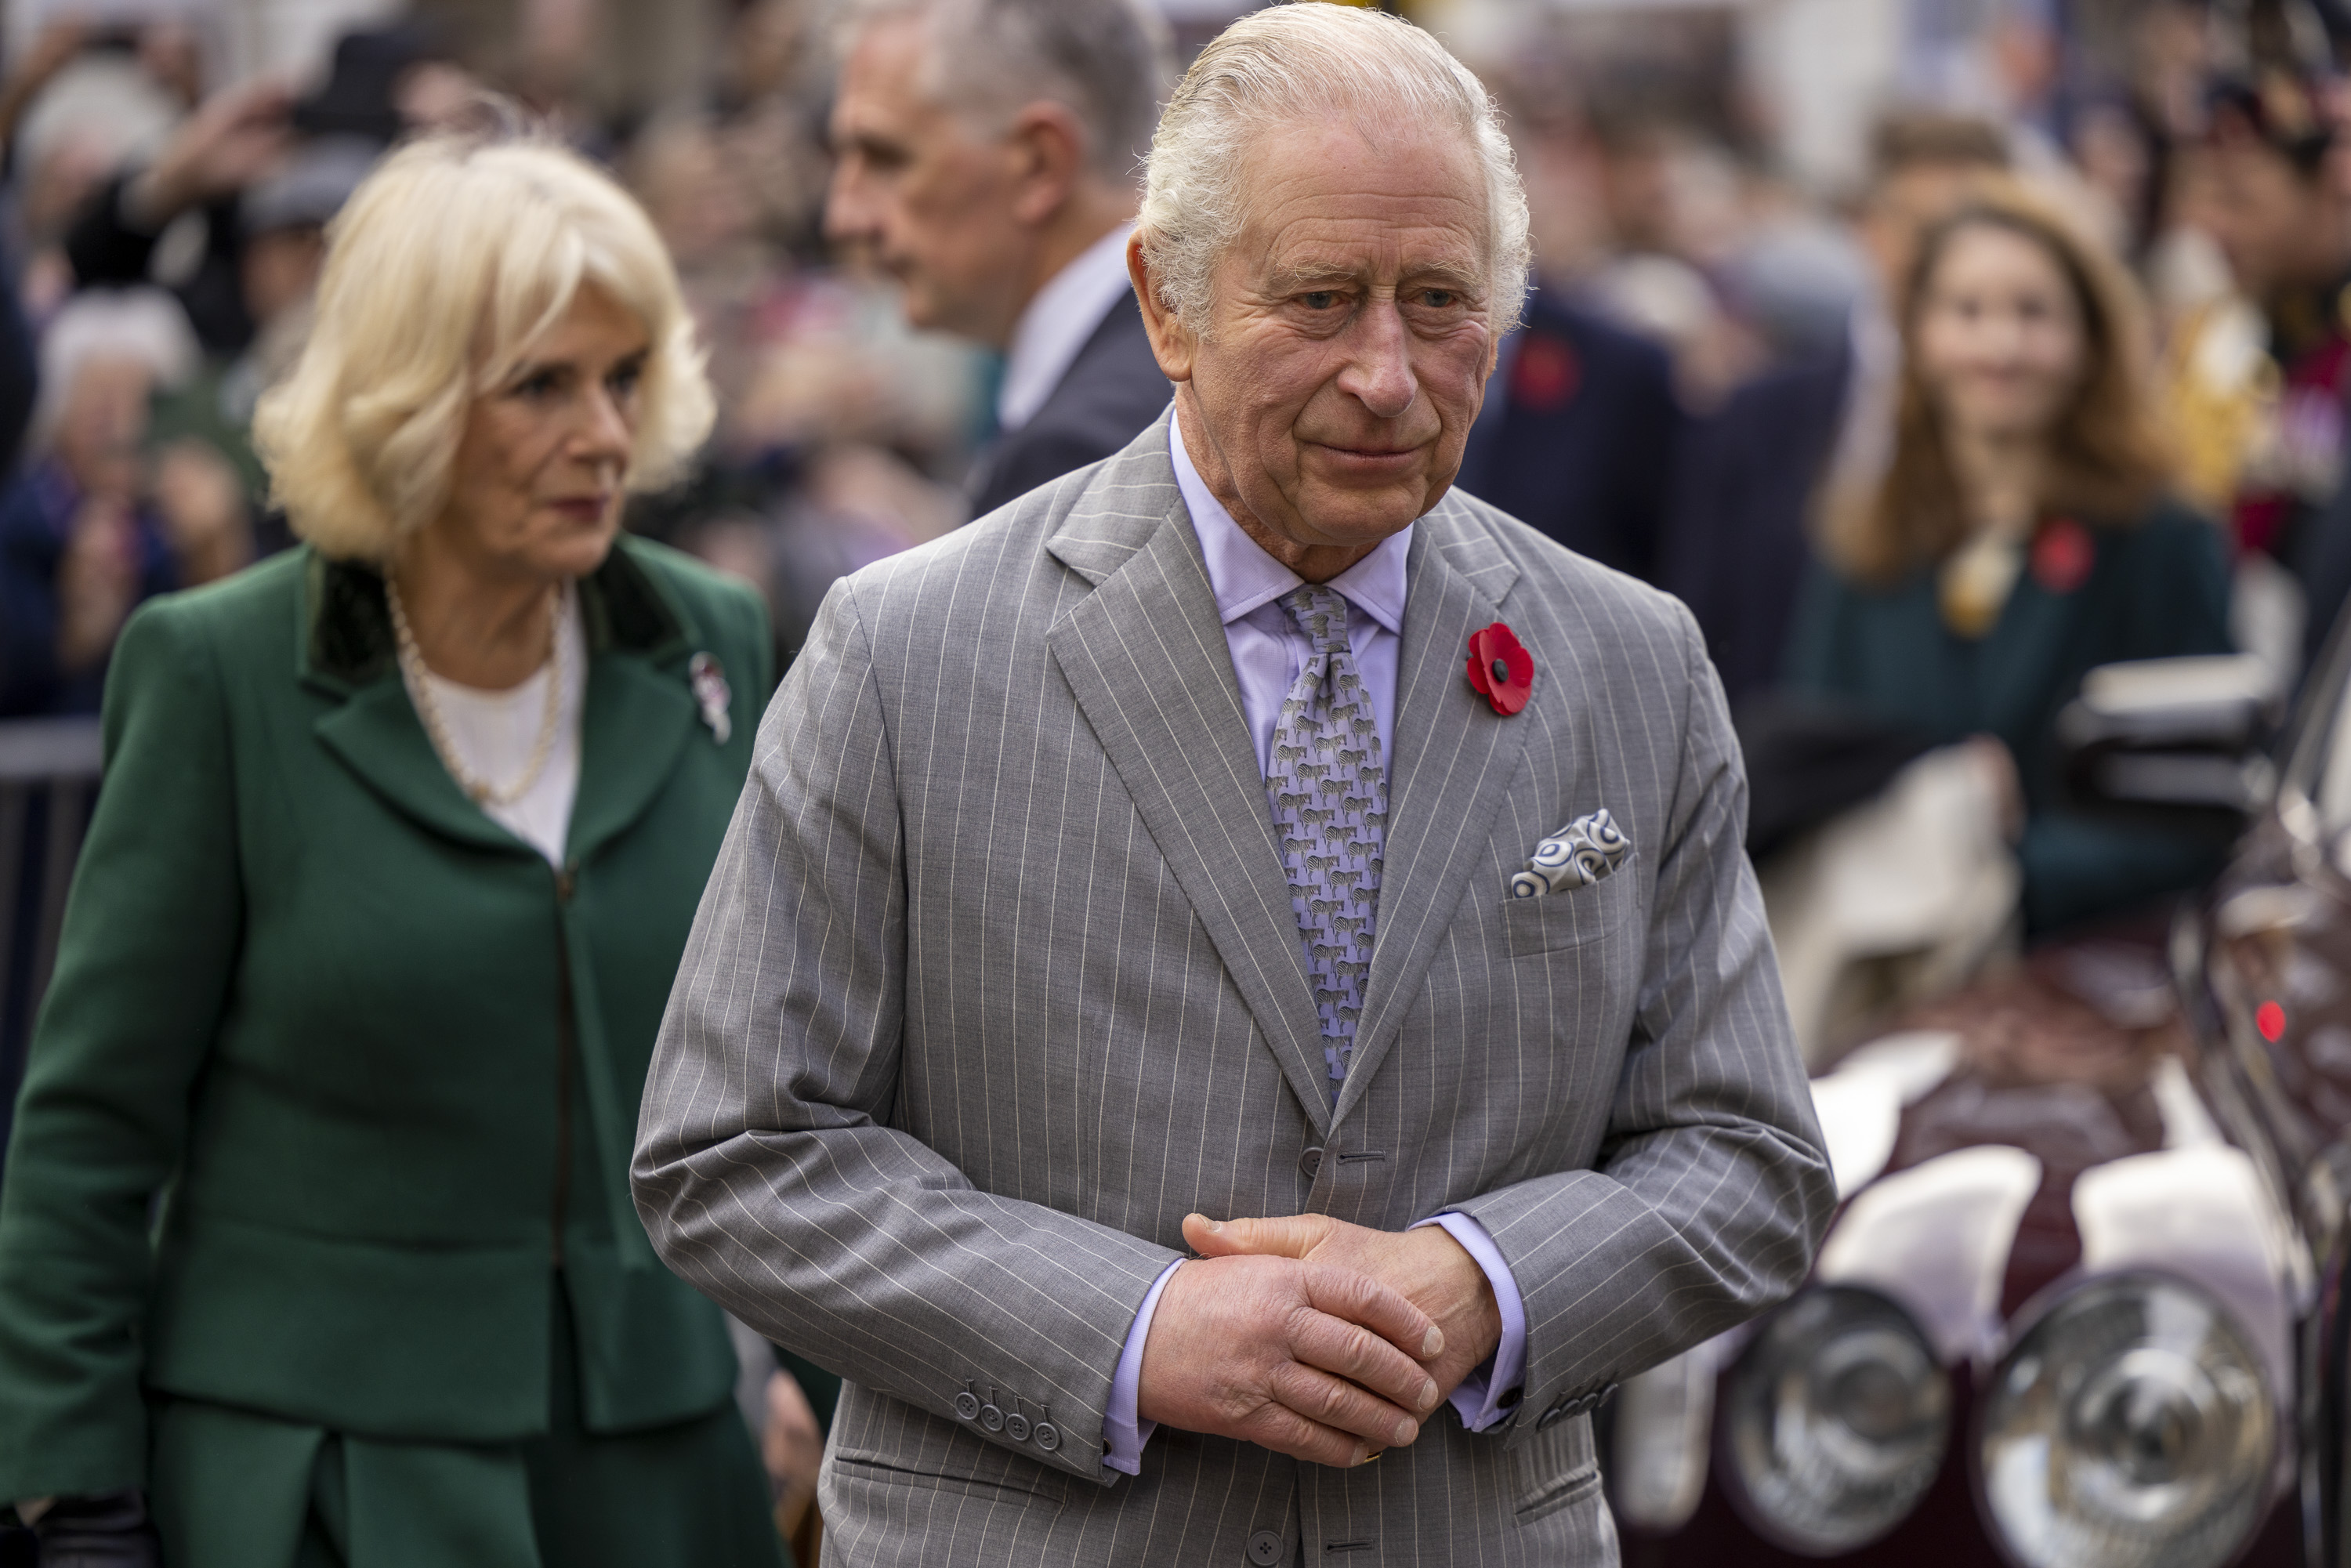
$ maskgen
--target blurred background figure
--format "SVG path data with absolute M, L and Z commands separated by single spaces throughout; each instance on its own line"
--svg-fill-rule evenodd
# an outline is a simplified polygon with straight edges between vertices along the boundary
M 2209 173 L 2203 212 L 2243 298 L 2255 308 L 2265 351 L 2233 453 L 2231 528 L 2242 552 L 2289 568 L 2302 603 L 2286 599 L 2274 613 L 2295 622 L 2311 653 L 2325 638 L 2351 583 L 2351 497 L 2345 497 L 2345 399 L 2351 390 L 2351 199 L 2337 149 L 2340 131 L 2326 78 L 2277 64 L 2253 74 L 2224 76 L 2210 89 L 2205 158 Z M 2220 349 L 2228 317 L 2202 324 L 2205 353 Z M 2292 668 L 2289 650 L 2271 653 Z
M 2017 846 L 2023 934 L 2028 939 L 2131 911 L 2210 874 L 2222 847 L 2078 815 L 2064 809 L 2056 718 L 2091 668 L 2114 662 L 2229 652 L 2229 568 L 2218 528 L 2176 501 L 2152 398 L 2138 293 L 2116 261 L 2047 200 L 2019 186 L 1983 184 L 1919 240 L 1900 317 L 1903 353 L 1892 448 L 1882 476 L 1833 495 L 1787 661 L 1789 689 L 1849 723 L 1928 747 L 1961 747 L 1980 782 L 1970 809 L 1942 804 L 1908 824 L 1907 881 L 1938 837 L 1995 819 Z M 1771 917 L 1801 952 L 1811 923 L 1852 937 L 1845 910 L 1809 908 L 1782 883 Z
M 1664 345 L 1615 321 L 1570 278 L 1547 282 L 1539 272 L 1519 328 L 1505 335 L 1487 395 L 1465 451 L 1457 486 L 1509 511 L 1567 548 L 1646 580 L 1656 580 L 1660 531 L 1685 421 L 1675 388 L 1672 355 Z M 1513 96 L 1540 105 L 1549 96 L 1533 81 L 1519 80 L 1509 88 Z
M 1696 426 L 1677 470 L 1657 580 L 1692 607 L 1733 701 L 1771 687 L 1778 677 L 1822 494 L 1833 483 L 1850 488 L 1872 482 L 1886 464 L 1902 351 L 1896 325 L 1920 234 L 1950 213 L 1983 177 L 2008 166 L 2007 141 L 2000 127 L 1979 118 L 1912 112 L 1886 117 L 1873 131 L 1870 175 L 1851 225 L 1855 249 L 1869 262 L 1844 302 L 1843 319 L 1758 372 Z
M 42 348 L 42 398 L 33 428 L 31 465 L 0 494 L 0 716 L 96 713 L 115 638 L 134 606 L 157 593 L 213 580 L 247 564 L 254 551 L 245 488 L 211 449 L 186 443 L 154 451 L 149 444 L 151 398 L 185 385 L 198 367 L 197 343 L 175 300 L 155 289 L 77 295 L 50 325 Z
M 1127 278 L 1124 250 L 1139 200 L 1138 172 L 1170 75 L 1165 23 L 1140 0 L 861 0 L 852 10 L 831 131 L 838 160 L 827 208 L 827 234 L 861 253 L 898 282 L 911 324 L 960 334 L 1006 355 L 992 412 L 995 434 L 983 448 L 969 484 L 973 513 L 985 513 L 1046 481 L 1116 452 L 1165 407 L 1171 392 L 1153 357 Z

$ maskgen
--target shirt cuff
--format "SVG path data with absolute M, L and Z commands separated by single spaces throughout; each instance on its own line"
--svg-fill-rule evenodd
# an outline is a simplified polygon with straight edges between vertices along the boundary
M 1495 1354 L 1466 1377 L 1448 1399 L 1469 1432 L 1481 1432 L 1499 1423 L 1514 1408 L 1523 1382 L 1526 1344 L 1526 1323 L 1523 1300 L 1510 1270 L 1484 1226 L 1468 1215 L 1448 1211 L 1418 1222 L 1411 1229 L 1432 1224 L 1441 1226 L 1478 1263 L 1493 1289 L 1501 1322 L 1501 1336 Z
M 1104 1467 L 1131 1476 L 1139 1474 L 1143 1448 L 1155 1430 L 1156 1422 L 1139 1420 L 1138 1408 L 1141 1362 L 1155 1308 L 1169 1280 L 1185 1260 L 1179 1259 L 1168 1265 L 1153 1283 L 1132 1324 L 1118 1362 L 1104 1421 Z

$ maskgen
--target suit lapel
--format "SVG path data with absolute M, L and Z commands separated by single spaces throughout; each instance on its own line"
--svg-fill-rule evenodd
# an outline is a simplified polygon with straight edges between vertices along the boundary
M 1408 563 L 1406 606 L 1399 656 L 1386 839 L 1374 945 L 1352 1061 L 1332 1119 L 1344 1121 L 1393 1043 L 1473 873 L 1490 863 L 1488 850 L 1493 826 L 1537 717 L 1533 707 L 1508 718 L 1497 714 L 1466 680 L 1467 639 L 1496 619 L 1519 570 L 1450 497 L 1417 524 Z M 1572 662 L 1563 651 L 1539 649 L 1534 704 L 1572 705 Z
M 1117 512 L 1074 511 L 1047 549 L 1097 586 L 1048 632 L 1057 664 L 1315 1126 L 1327 1131 L 1330 1103 L 1320 1032 L 1297 925 L 1221 623 L 1196 538 L 1165 456 L 1163 421 L 1155 471 L 1140 443 L 1106 475 L 1102 493 L 1123 497 Z

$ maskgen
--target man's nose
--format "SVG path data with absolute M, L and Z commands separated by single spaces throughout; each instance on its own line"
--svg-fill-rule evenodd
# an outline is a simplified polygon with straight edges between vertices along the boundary
M 836 164 L 829 185 L 823 216 L 823 229 L 827 240 L 837 245 L 870 238 L 875 228 L 874 205 L 854 155 L 844 155 Z
M 1411 364 L 1409 331 L 1395 299 L 1377 299 L 1368 302 L 1350 329 L 1352 355 L 1337 380 L 1340 389 L 1361 402 L 1371 413 L 1383 419 L 1401 416 L 1417 396 L 1417 382 Z

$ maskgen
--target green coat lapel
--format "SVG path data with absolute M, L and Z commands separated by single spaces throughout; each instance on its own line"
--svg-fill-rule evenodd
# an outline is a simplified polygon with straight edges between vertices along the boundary
M 647 810 L 697 731 L 698 706 L 684 671 L 699 630 L 657 580 L 637 564 L 624 539 L 580 589 L 590 652 L 584 700 L 580 783 L 573 811 L 567 858 L 576 867 L 626 831 Z M 442 764 L 398 674 L 381 578 L 370 567 L 314 558 L 306 581 L 306 632 L 299 656 L 304 684 L 343 700 L 315 721 L 320 742 L 390 803 L 423 826 L 451 840 L 488 849 L 532 852 L 465 797 Z M 755 671 L 726 672 L 731 680 L 755 679 Z
M 298 653 L 298 671 L 304 685 L 341 701 L 315 720 L 314 729 L 322 745 L 394 809 L 444 838 L 486 849 L 528 853 L 528 848 L 481 812 L 451 779 L 416 714 L 398 673 L 381 576 L 370 567 L 312 556 L 306 574 L 302 639 Z
M 1405 622 L 1399 654 L 1386 837 L 1374 943 L 1353 1057 L 1332 1115 L 1335 1125 L 1363 1099 L 1374 1072 L 1392 1045 L 1474 872 L 1490 863 L 1489 840 L 1536 718 L 1532 707 L 1509 718 L 1495 713 L 1466 679 L 1468 637 L 1498 619 L 1519 569 L 1449 502 L 1419 519 L 1409 554 Z M 1545 686 L 1562 683 L 1571 667 L 1567 650 L 1539 649 L 1535 705 L 1566 700 Z
M 611 650 L 591 656 L 583 721 L 581 779 L 569 829 L 567 858 L 574 866 L 587 862 L 602 846 L 626 831 L 651 805 L 692 739 L 710 745 L 711 737 L 697 722 L 698 707 L 681 669 L 658 667 L 641 656 Z M 750 672 L 739 672 L 733 678 L 750 679 Z
M 703 648 L 704 632 L 655 576 L 637 564 L 631 541 L 622 538 L 596 574 L 582 585 L 582 606 L 590 632 L 591 661 L 584 710 L 581 783 L 570 827 L 568 859 L 575 866 L 586 863 L 602 846 L 622 834 L 644 814 L 690 745 L 716 740 L 699 723 L 698 703 L 688 682 L 687 661 Z M 757 671 L 721 671 L 730 684 L 757 680 Z

